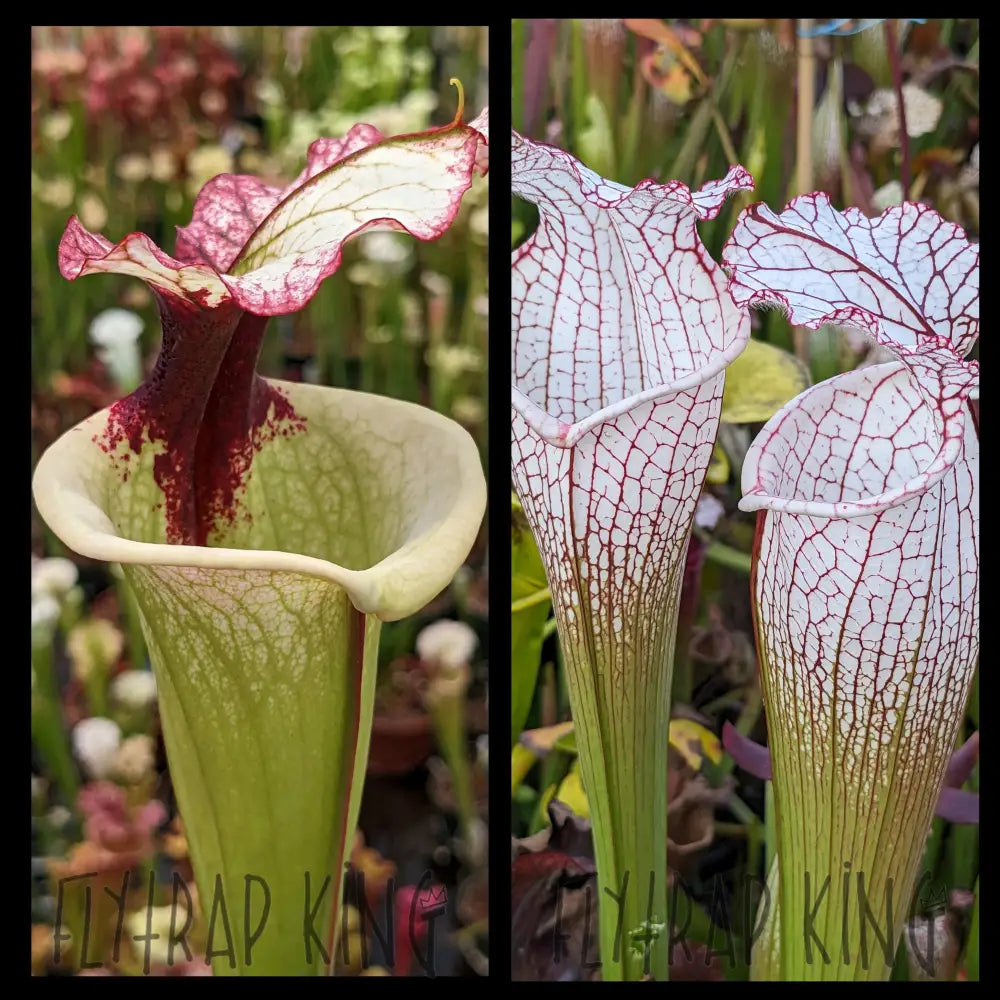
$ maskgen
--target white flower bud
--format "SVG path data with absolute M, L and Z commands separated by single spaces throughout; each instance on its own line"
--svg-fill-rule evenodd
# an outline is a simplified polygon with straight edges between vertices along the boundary
M 33 646 L 43 646 L 51 640 L 60 616 L 60 606 L 55 597 L 44 594 L 32 600 L 31 613 L 31 633 Z
M 468 664 L 478 645 L 478 639 L 474 630 L 465 623 L 449 620 L 439 620 L 424 628 L 418 635 L 416 641 L 416 650 L 421 659 L 430 663 L 436 663 L 445 668 L 453 670 Z
M 144 324 L 138 315 L 128 310 L 114 308 L 103 311 L 92 322 L 89 329 L 90 340 L 95 345 L 97 356 L 107 368 L 111 376 L 120 388 L 131 392 L 142 380 L 142 364 L 139 340 Z
M 725 512 L 725 506 L 712 494 L 704 493 L 700 498 L 695 509 L 694 524 L 698 527 L 710 531 L 714 529 Z
M 47 594 L 60 601 L 77 583 L 79 574 L 76 565 L 69 559 L 59 557 L 42 559 L 33 562 L 31 586 L 33 599 Z
M 113 769 L 117 750 L 121 741 L 121 731 L 114 721 L 101 717 L 93 717 L 80 721 L 72 731 L 72 740 L 75 754 L 90 778 L 101 780 L 109 776 Z
M 111 683 L 110 692 L 114 701 L 127 708 L 135 710 L 145 709 L 155 702 L 157 694 L 156 682 L 153 673 L 147 670 L 133 669 L 118 674 Z

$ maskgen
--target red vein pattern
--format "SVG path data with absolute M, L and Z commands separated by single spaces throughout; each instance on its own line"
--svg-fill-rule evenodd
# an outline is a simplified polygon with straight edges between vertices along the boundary
M 836 323 L 839 310 L 854 312 L 858 327 L 873 333 L 876 325 L 897 344 L 913 345 L 931 333 L 949 339 L 960 356 L 966 356 L 979 336 L 979 249 L 967 241 L 963 231 L 924 205 L 909 203 L 892 207 L 874 220 L 854 208 L 838 213 L 823 192 L 795 198 L 779 216 L 763 204 L 751 206 L 741 216 L 723 252 L 723 265 L 733 270 L 732 295 L 742 305 L 778 305 L 788 310 L 794 324 L 815 328 L 826 323 Z
M 666 811 L 661 792 L 666 780 L 666 733 L 676 609 L 691 523 L 715 442 L 726 365 L 742 351 L 749 337 L 749 315 L 733 304 L 724 275 L 700 243 L 695 222 L 716 215 L 728 193 L 754 185 L 741 166 L 695 193 L 676 181 L 663 186 L 647 180 L 632 190 L 602 179 L 565 152 L 512 134 L 512 191 L 539 207 L 540 222 L 534 235 L 512 255 L 512 472 L 514 485 L 543 557 L 569 676 L 571 699 L 594 826 L 598 831 L 598 869 L 602 884 L 619 886 L 622 873 L 646 863 L 650 843 L 658 854 L 657 913 L 664 918 Z M 600 856 L 613 814 L 619 816 L 614 858 Z M 628 904 L 627 927 L 646 918 Z
M 220 175 L 207 183 L 197 199 L 192 223 L 179 229 L 176 257 L 164 253 L 146 234 L 132 233 L 115 245 L 102 236 L 89 233 L 73 216 L 59 246 L 60 270 L 69 281 L 88 273 L 109 272 L 136 275 L 159 289 L 203 307 L 215 307 L 233 299 L 245 311 L 261 316 L 282 315 L 304 308 L 322 282 L 339 268 L 345 241 L 371 228 L 397 229 L 424 241 L 438 238 L 451 226 L 474 172 L 486 173 L 488 166 L 486 133 L 456 122 L 444 128 L 387 139 L 371 126 L 358 124 L 342 139 L 319 139 L 310 146 L 306 168 L 289 186 L 279 189 L 244 175 Z M 485 110 L 475 122 L 488 130 Z
M 956 228 L 922 206 L 904 205 L 869 221 L 854 210 L 836 213 L 822 194 L 798 198 L 779 216 L 757 205 L 743 213 L 724 252 L 738 303 L 780 305 L 793 323 L 815 327 L 827 323 L 855 326 L 894 351 L 900 360 L 840 375 L 805 391 L 771 419 L 746 454 L 741 509 L 760 510 L 753 587 L 776 792 L 782 913 L 811 912 L 827 875 L 832 889 L 815 922 L 833 963 L 802 964 L 802 942 L 786 937 L 796 972 L 810 978 L 887 978 L 889 971 L 879 952 L 867 970 L 859 963 L 857 902 L 841 890 L 843 871 L 863 872 L 867 896 L 883 924 L 887 886 L 892 885 L 894 929 L 899 935 L 979 654 L 979 439 L 967 402 L 978 381 L 978 364 L 961 360 L 978 335 L 978 252 Z M 854 914 L 849 961 L 839 953 L 844 905 Z M 807 871 L 815 891 L 803 895 Z
M 657 581 L 669 572 L 663 561 L 680 563 L 715 437 L 725 365 L 742 351 L 749 336 L 749 316 L 732 304 L 721 269 L 711 260 L 697 236 L 695 221 L 715 215 L 729 191 L 753 186 L 747 171 L 735 166 L 725 181 L 714 182 L 693 195 L 679 182 L 661 186 L 647 180 L 632 191 L 602 179 L 564 152 L 514 135 L 512 141 L 512 189 L 539 207 L 540 221 L 534 236 L 514 253 L 512 264 L 512 467 L 516 487 L 540 545 L 555 599 L 566 612 L 563 625 L 584 642 L 615 642 L 640 595 L 659 598 Z

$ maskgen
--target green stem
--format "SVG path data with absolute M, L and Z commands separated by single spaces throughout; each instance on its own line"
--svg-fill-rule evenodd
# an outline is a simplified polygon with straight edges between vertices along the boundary
M 472 785 L 472 776 L 466 750 L 465 699 L 463 695 L 449 695 L 431 701 L 431 712 L 439 747 L 450 772 L 453 791 L 458 811 L 462 836 L 466 843 L 470 845 L 473 826 L 478 816 Z
M 522 611 L 551 600 L 551 593 L 549 588 L 544 588 L 525 597 L 512 602 L 511 607 L 511 614 L 515 614 Z
M 33 647 L 31 656 L 34 685 L 32 696 L 32 736 L 52 778 L 61 794 L 65 805 L 71 808 L 75 806 L 79 785 L 76 767 L 68 744 L 55 673 L 51 645 Z
M 725 156 L 730 164 L 738 164 L 740 160 L 727 127 L 716 106 L 713 110 L 713 121 L 716 132 L 720 140 Z
M 84 686 L 91 716 L 108 717 L 108 676 L 103 664 L 96 663 L 85 681 Z
M 523 19 L 511 19 L 511 105 L 512 125 L 515 130 L 519 132 L 523 131 L 524 104 L 523 87 L 523 73 L 525 34 L 525 25 Z
M 603 981 L 635 981 L 649 974 L 658 982 L 668 979 L 668 954 L 666 866 L 667 811 L 666 806 L 667 746 L 676 597 L 659 619 L 653 616 L 631 634 L 622 633 L 599 650 L 592 641 L 573 642 L 567 629 L 561 632 L 583 783 L 591 812 L 599 890 L 598 914 Z
M 586 124 L 586 102 L 589 74 L 586 63 L 586 53 L 583 35 L 583 26 L 580 20 L 575 19 L 570 22 L 571 40 L 571 72 L 570 77 L 572 100 L 572 144 L 567 148 L 578 149 L 580 136 Z
M 706 558 L 720 565 L 750 575 L 752 563 L 751 556 L 734 548 L 713 540 L 706 552 Z
M 979 921 L 980 903 L 979 882 L 977 878 L 974 890 L 975 898 L 969 933 L 964 959 L 965 970 L 969 981 L 979 981 Z

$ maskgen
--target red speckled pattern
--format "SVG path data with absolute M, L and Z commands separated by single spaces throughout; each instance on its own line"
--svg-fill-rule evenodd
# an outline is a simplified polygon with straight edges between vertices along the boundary
M 297 311 L 308 303 L 321 281 L 339 267 L 343 242 L 362 231 L 377 226 L 403 230 L 423 240 L 436 239 L 451 225 L 475 171 L 485 172 L 487 115 L 484 111 L 473 127 L 457 123 L 423 133 L 386 139 L 372 126 L 356 125 L 343 139 L 319 139 L 311 145 L 305 170 L 286 188 L 273 188 L 252 177 L 220 174 L 199 194 L 191 224 L 179 230 L 176 258 L 165 253 L 143 234 L 132 233 L 116 244 L 85 229 L 74 216 L 69 222 L 59 246 L 59 269 L 68 280 L 100 272 L 133 275 L 149 283 L 159 304 L 163 329 L 162 349 L 153 374 L 136 392 L 113 406 L 104 439 L 95 442 L 118 462 L 123 481 L 128 481 L 130 458 L 150 442 L 166 445 L 154 460 L 154 476 L 163 493 L 168 543 L 207 545 L 214 529 L 236 516 L 237 501 L 255 454 L 271 438 L 304 432 L 305 424 L 280 391 L 255 374 L 267 316 Z M 239 262 L 240 276 L 226 274 Z
M 256 450 L 275 435 L 300 432 L 306 428 L 285 397 L 254 372 L 267 318 L 242 313 L 232 302 L 214 310 L 197 309 L 188 301 L 157 291 L 163 329 L 163 345 L 153 374 L 137 391 L 112 406 L 104 438 L 95 442 L 105 451 L 118 455 L 123 481 L 129 479 L 129 452 L 121 453 L 118 445 L 127 440 L 130 452 L 138 454 L 146 442 L 163 442 L 168 447 L 154 458 L 154 476 L 163 493 L 168 543 L 206 545 L 213 528 L 235 516 L 237 498 Z

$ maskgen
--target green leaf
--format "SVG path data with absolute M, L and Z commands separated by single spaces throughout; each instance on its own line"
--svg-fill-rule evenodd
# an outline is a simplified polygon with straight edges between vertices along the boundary
M 728 457 L 720 444 L 717 441 L 714 447 L 706 477 L 707 482 L 714 485 L 722 485 L 728 483 L 731 473 L 731 469 Z
M 554 796 L 555 798 L 569 806 L 575 814 L 589 820 L 590 814 L 588 802 L 582 783 L 577 759 L 569 772 L 560 784 Z
M 792 354 L 765 342 L 751 339 L 746 348 L 727 368 L 721 414 L 721 421 L 738 424 L 766 422 L 786 403 L 810 386 L 809 373 L 804 364 Z
M 551 612 L 551 600 L 544 599 L 524 606 L 511 616 L 511 746 L 516 743 L 531 710 L 541 659 L 544 626 Z M 540 555 L 522 513 L 512 507 L 511 534 L 511 603 L 523 600 L 546 589 L 547 583 Z
M 595 93 L 588 93 L 585 103 L 585 112 L 588 123 L 580 132 L 578 138 L 578 148 L 580 159 L 602 177 L 615 177 L 615 143 L 612 128 L 605 105 Z
M 975 898 L 967 944 L 963 963 L 968 981 L 979 981 L 979 943 L 980 903 L 979 882 L 977 878 L 974 891 Z

